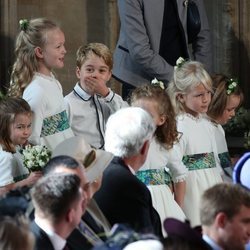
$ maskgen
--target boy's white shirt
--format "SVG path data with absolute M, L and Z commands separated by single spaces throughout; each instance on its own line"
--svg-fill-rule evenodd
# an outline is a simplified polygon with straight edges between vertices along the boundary
M 67 108 L 67 112 L 69 117 L 70 125 L 75 135 L 81 135 L 85 137 L 86 141 L 94 147 L 99 148 L 103 146 L 103 139 L 105 131 L 105 125 L 109 116 L 113 113 L 121 108 L 128 106 L 127 102 L 123 101 L 122 97 L 116 94 L 109 88 L 109 93 L 106 97 L 102 97 L 98 95 L 91 96 L 87 93 L 80 87 L 79 82 L 75 86 L 73 91 L 66 96 L 64 98 Z M 98 128 L 98 118 L 99 122 L 100 128 Z

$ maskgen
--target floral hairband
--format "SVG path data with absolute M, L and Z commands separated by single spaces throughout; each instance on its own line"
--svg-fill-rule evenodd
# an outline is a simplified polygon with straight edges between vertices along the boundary
M 19 22 L 19 23 L 21 30 L 26 31 L 28 27 L 29 21 L 26 19 L 21 19 Z
M 237 79 L 234 79 L 232 78 L 227 81 L 228 86 L 227 84 L 227 88 L 226 92 L 228 96 L 229 95 L 232 94 L 235 90 L 238 84 L 238 83 Z
M 177 68 L 181 68 L 182 66 L 186 61 L 184 58 L 180 57 L 179 57 L 176 62 L 176 66 L 174 66 L 175 71 Z
M 163 82 L 158 80 L 159 79 L 155 78 L 151 81 L 151 85 L 154 86 L 160 87 L 160 88 L 164 90 L 165 88 L 165 86 Z

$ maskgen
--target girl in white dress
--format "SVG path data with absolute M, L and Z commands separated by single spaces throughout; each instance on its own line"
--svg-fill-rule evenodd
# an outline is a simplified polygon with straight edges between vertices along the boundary
M 61 69 L 64 65 L 64 58 L 66 51 L 64 45 L 65 41 L 64 34 L 58 26 L 53 22 L 44 18 L 37 18 L 29 21 L 25 19 L 20 21 L 20 26 L 21 30 L 17 38 L 15 51 L 16 53 L 16 60 L 14 64 L 11 76 L 11 82 L 9 92 L 9 96 L 22 96 L 29 104 L 34 113 L 32 125 L 32 134 L 29 140 L 32 144 L 40 144 L 45 145 L 52 150 L 61 142 L 65 139 L 74 136 L 70 127 L 63 98 L 62 88 L 61 85 L 52 73 L 52 69 Z
M 220 167 L 215 140 L 210 121 L 206 117 L 206 113 L 211 100 L 212 82 L 210 77 L 203 67 L 201 63 L 193 61 L 187 62 L 183 61 L 176 66 L 175 66 L 173 78 L 169 84 L 167 90 L 177 115 L 177 129 L 181 136 L 177 144 L 174 145 L 175 150 L 178 151 L 179 160 L 173 164 L 184 163 L 188 171 L 188 175 L 186 179 L 186 188 L 183 209 L 192 226 L 200 225 L 199 209 L 201 196 L 206 189 L 222 181 L 220 173 Z
M 225 133 L 222 125 L 225 125 L 231 118 L 235 116 L 235 111 L 243 101 L 243 93 L 236 79 L 231 79 L 226 76 L 222 74 L 217 74 L 212 78 L 213 82 L 213 90 L 212 99 L 207 113 L 211 120 L 215 135 L 217 146 L 218 154 L 222 168 L 224 169 L 224 177 L 227 181 L 229 176 L 232 174 L 232 164 L 230 156 L 228 150 L 227 143 L 225 137 Z
M 162 222 L 168 217 L 173 217 L 183 221 L 186 217 L 177 202 L 183 200 L 183 197 L 178 196 L 184 192 L 181 191 L 185 185 L 185 178 L 187 174 L 187 170 L 184 164 L 174 165 L 169 164 L 169 158 L 174 157 L 176 153 L 172 152 L 173 145 L 178 139 L 178 134 L 176 128 L 175 114 L 171 103 L 170 99 L 164 89 L 159 86 L 146 85 L 133 90 L 131 98 L 131 105 L 134 106 L 140 107 L 148 111 L 152 116 L 157 126 L 155 135 L 150 145 L 146 161 L 137 173 L 137 177 L 144 183 L 147 185 L 151 193 L 153 205 L 159 214 Z
M 28 103 L 24 100 L 20 98 L 8 98 L 0 101 L 0 195 L 1 195 L 14 188 L 27 185 L 31 185 L 38 180 L 37 179 L 41 177 L 41 172 L 32 172 L 30 175 L 29 172 L 22 164 L 21 156 L 17 149 L 19 147 L 21 147 L 26 144 L 29 137 L 31 133 L 31 128 L 32 112 Z

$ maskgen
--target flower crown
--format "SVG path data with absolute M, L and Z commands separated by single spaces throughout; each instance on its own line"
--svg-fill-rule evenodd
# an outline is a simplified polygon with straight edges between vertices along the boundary
M 164 90 L 165 88 L 165 86 L 163 82 L 158 80 L 159 79 L 155 78 L 151 81 L 151 85 L 154 86 L 160 87 L 160 88 Z
M 26 31 L 28 27 L 29 21 L 26 19 L 22 19 L 19 21 L 19 25 L 22 31 Z
M 227 84 L 227 88 L 226 92 L 228 96 L 229 95 L 235 92 L 235 90 L 238 85 L 238 81 L 239 80 L 235 79 L 232 78 L 227 81 L 228 86 Z
M 183 59 L 185 58 L 179 57 L 176 62 L 176 66 L 174 66 L 174 68 L 175 70 L 182 67 L 182 65 L 188 60 Z

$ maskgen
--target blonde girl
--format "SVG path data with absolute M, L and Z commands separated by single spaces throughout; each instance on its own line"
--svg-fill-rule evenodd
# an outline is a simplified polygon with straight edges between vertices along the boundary
M 32 126 L 33 130 L 29 141 L 33 144 L 42 144 L 52 149 L 59 143 L 66 138 L 73 136 L 73 133 L 70 128 L 64 104 L 61 84 L 56 79 L 52 72 L 53 69 L 61 69 L 64 65 L 64 58 L 66 51 L 64 46 L 65 40 L 64 34 L 60 28 L 53 22 L 45 18 L 39 18 L 29 20 L 20 20 L 20 32 L 17 37 L 15 51 L 16 57 L 11 76 L 11 82 L 9 92 L 9 96 L 22 96 L 30 105 L 34 113 Z
M 212 84 L 212 80 L 201 63 L 194 61 L 187 62 L 182 62 L 175 67 L 173 78 L 169 84 L 167 90 L 177 115 L 177 129 L 181 136 L 177 144 L 173 145 L 178 154 L 180 163 L 176 162 L 173 164 L 179 164 L 184 163 L 188 171 L 188 175 L 186 179 L 186 188 L 183 209 L 187 217 L 193 226 L 200 225 L 199 210 L 201 195 L 206 189 L 222 181 L 219 170 L 220 168 L 215 140 L 210 121 L 205 117 L 211 100 Z
M 241 89 L 237 80 L 226 76 L 222 74 L 217 74 L 212 77 L 213 83 L 213 90 L 212 99 L 207 113 L 210 118 L 212 122 L 212 125 L 214 129 L 215 137 L 217 145 L 218 154 L 222 168 L 224 169 L 226 175 L 231 174 L 232 170 L 232 166 L 231 159 L 229 154 L 224 130 L 222 126 L 226 124 L 229 120 L 235 116 L 235 111 L 243 101 L 243 93 Z
M 4 194 L 11 189 L 22 186 L 34 184 L 41 176 L 41 172 L 32 172 L 30 175 L 27 169 L 23 167 L 20 153 L 18 152 L 18 148 L 19 148 L 26 144 L 29 137 L 31 133 L 32 112 L 28 103 L 24 100 L 20 98 L 8 98 L 0 101 L 0 195 Z
M 185 167 L 182 163 L 177 167 L 168 163 L 171 157 L 173 162 L 175 154 L 173 151 L 173 146 L 178 140 L 178 133 L 176 127 L 175 114 L 170 99 L 167 94 L 166 91 L 159 86 L 146 85 L 133 90 L 131 97 L 131 105 L 143 108 L 151 114 L 157 127 L 152 141 L 149 150 L 146 161 L 137 173 L 137 177 L 148 186 L 152 196 L 153 204 L 160 216 L 162 222 L 168 217 L 173 217 L 181 220 L 185 220 L 185 215 L 179 205 L 183 205 L 179 203 L 183 198 L 178 196 L 184 192 L 182 191 L 185 186 L 185 179 L 187 172 Z M 172 192 L 172 180 L 174 183 L 174 196 Z

